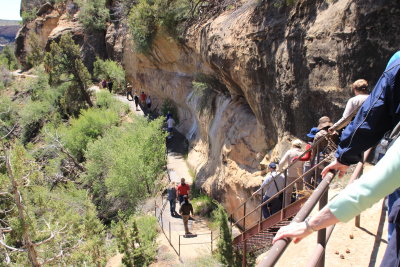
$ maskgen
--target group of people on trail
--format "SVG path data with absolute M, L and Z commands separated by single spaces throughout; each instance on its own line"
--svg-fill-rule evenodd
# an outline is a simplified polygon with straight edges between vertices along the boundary
M 170 205 L 170 212 L 172 217 L 178 217 L 178 213 L 176 211 L 176 201 L 178 200 L 180 206 L 179 213 L 182 218 L 184 226 L 185 231 L 185 235 L 190 235 L 192 234 L 189 230 L 188 222 L 190 218 L 190 215 L 194 216 L 192 204 L 189 201 L 190 186 L 186 183 L 184 178 L 181 178 L 181 182 L 177 187 L 175 183 L 176 182 L 172 182 L 167 190 L 168 198 Z
M 305 150 L 302 149 L 302 141 L 294 139 L 291 143 L 291 147 L 283 156 L 278 164 L 273 162 L 269 164 L 269 173 L 261 186 L 253 195 L 258 193 L 264 189 L 263 203 L 272 197 L 278 192 L 284 189 L 284 193 L 280 194 L 262 206 L 263 216 L 267 218 L 284 207 L 290 205 L 292 201 L 301 197 L 303 189 L 310 190 L 314 189 L 322 180 L 321 172 L 329 163 L 323 160 L 329 155 L 333 153 L 335 147 L 331 144 L 337 144 L 339 140 L 340 130 L 345 124 L 355 113 L 369 96 L 367 80 L 359 79 L 352 84 L 352 90 L 355 96 L 349 99 L 347 103 L 341 119 L 334 124 L 328 116 L 324 116 L 319 119 L 317 127 L 312 127 L 306 135 L 308 140 Z M 293 198 L 294 186 L 297 195 Z M 316 171 L 311 170 L 315 166 Z M 279 173 L 275 170 L 279 169 Z
M 350 165 L 358 163 L 362 158 L 363 152 L 377 144 L 387 133 L 391 132 L 387 145 L 388 149 L 377 163 L 375 167 L 348 186 L 326 206 L 316 214 L 302 222 L 293 222 L 288 226 L 282 227 L 274 238 L 274 242 L 283 238 L 292 238 L 296 243 L 313 232 L 327 227 L 340 221 L 346 222 L 388 195 L 389 225 L 389 242 L 381 266 L 400 266 L 400 140 L 399 136 L 400 126 L 400 50 L 390 59 L 385 70 L 376 85 L 370 96 L 365 99 L 355 117 L 343 131 L 335 155 L 335 160 L 323 169 L 321 173 L 323 178 L 328 172 L 338 171 L 339 177 L 343 177 Z M 336 129 L 327 129 L 331 132 Z
M 149 111 L 151 109 L 152 101 L 150 95 L 147 95 L 142 91 L 140 95 L 139 96 L 133 88 L 133 87 L 128 81 L 126 89 L 126 94 L 127 100 L 136 102 L 135 103 L 136 111 L 138 111 L 139 104 L 143 106 L 146 106 Z

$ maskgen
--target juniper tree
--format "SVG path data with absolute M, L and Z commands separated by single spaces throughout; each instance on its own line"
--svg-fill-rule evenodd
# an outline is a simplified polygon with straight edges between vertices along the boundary
M 57 85 L 63 82 L 71 82 L 71 86 L 67 89 L 65 98 L 67 102 L 67 105 L 71 104 L 76 101 L 78 105 L 85 102 L 89 107 L 93 106 L 90 96 L 89 88 L 90 82 L 90 74 L 83 62 L 80 55 L 80 48 L 74 42 L 70 33 L 62 36 L 59 42 L 52 42 L 50 46 L 50 51 L 46 53 L 45 60 L 45 68 L 49 75 L 51 85 Z M 76 108 L 72 107 L 72 112 L 76 114 L 79 113 L 80 107 Z

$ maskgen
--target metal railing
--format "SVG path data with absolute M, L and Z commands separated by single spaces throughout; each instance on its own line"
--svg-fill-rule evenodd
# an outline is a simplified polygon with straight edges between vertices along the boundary
M 293 221 L 298 222 L 303 222 L 318 202 L 320 210 L 326 206 L 328 198 L 328 189 L 330 184 L 334 177 L 334 173 L 328 173 L 303 207 L 298 213 Z M 317 245 L 307 265 L 308 266 L 316 266 L 321 267 L 325 266 L 325 251 L 326 245 L 335 227 L 335 224 L 327 228 L 319 230 L 317 238 Z M 270 249 L 268 254 L 259 265 L 264 267 L 273 266 L 279 259 L 291 241 L 290 239 L 280 239 Z M 364 164 L 368 157 L 372 149 L 368 149 L 364 154 L 362 160 L 358 163 L 351 176 L 347 185 L 351 184 L 354 180 L 359 178 L 362 175 Z M 358 215 L 355 219 L 355 226 L 360 228 L 360 219 Z

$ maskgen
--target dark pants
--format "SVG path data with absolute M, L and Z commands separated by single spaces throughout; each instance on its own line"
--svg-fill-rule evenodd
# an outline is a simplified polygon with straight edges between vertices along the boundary
M 399 199 L 400 199 L 400 187 L 393 192 L 393 193 L 388 196 L 388 215 L 390 215 L 392 210 L 392 208 L 395 202 Z M 388 224 L 388 240 L 390 240 L 393 232 L 395 228 L 395 224 L 390 222 Z
M 170 204 L 170 209 L 171 215 L 177 214 L 176 213 L 176 209 L 175 211 L 176 207 L 176 201 L 174 198 L 173 200 L 169 200 Z
M 383 259 L 381 265 L 381 267 L 393 267 L 400 266 L 400 254 L 399 256 L 400 250 L 400 199 L 398 199 L 398 200 L 394 202 L 391 212 L 389 216 L 388 221 L 389 223 L 393 223 L 395 227 L 388 245 Z
M 264 219 L 268 218 L 269 217 L 273 214 L 282 209 L 282 202 L 280 198 L 278 197 L 272 200 L 267 204 L 262 207 L 262 210 Z M 263 203 L 269 199 L 271 198 L 265 195 L 264 195 L 263 199 Z
M 126 96 L 129 101 L 129 95 L 130 97 L 131 95 L 131 100 L 130 101 L 132 101 L 133 97 L 132 92 L 128 91 Z
M 183 201 L 184 203 L 184 195 L 179 195 L 178 198 L 180 206 L 182 203 Z

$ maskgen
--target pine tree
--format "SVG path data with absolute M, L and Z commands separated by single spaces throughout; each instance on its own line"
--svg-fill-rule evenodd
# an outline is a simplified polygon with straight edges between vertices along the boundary
M 81 102 L 85 102 L 90 107 L 94 106 L 90 98 L 89 86 L 90 82 L 90 75 L 81 58 L 79 46 L 74 43 L 71 34 L 67 34 L 62 36 L 59 42 L 52 42 L 50 46 L 50 52 L 46 53 L 45 60 L 45 67 L 50 77 L 50 85 L 56 85 L 67 81 L 72 83 L 67 93 L 71 99 L 71 103 L 75 99 Z M 74 88 L 79 89 L 74 92 Z
M 232 236 L 228 223 L 228 218 L 226 213 L 222 207 L 220 206 L 217 211 L 218 220 L 219 222 L 220 234 L 220 238 L 217 245 L 218 256 L 220 261 L 225 265 L 228 266 L 234 266 L 234 252 L 232 242 Z

